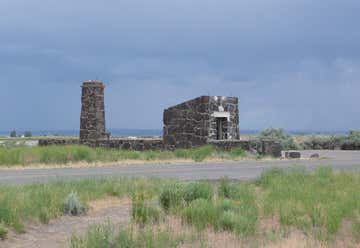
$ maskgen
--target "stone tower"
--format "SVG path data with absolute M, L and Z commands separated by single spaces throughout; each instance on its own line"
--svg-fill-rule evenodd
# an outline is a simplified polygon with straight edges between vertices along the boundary
M 105 120 L 104 92 L 105 85 L 100 81 L 94 80 L 90 80 L 83 83 L 82 88 L 82 99 L 81 97 L 82 104 L 80 122 L 80 143 L 95 146 L 97 140 L 109 138 L 109 134 L 106 133 Z

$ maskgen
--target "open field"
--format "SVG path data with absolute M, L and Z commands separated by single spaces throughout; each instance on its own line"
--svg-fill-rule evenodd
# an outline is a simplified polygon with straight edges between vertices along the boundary
M 34 226 L 45 225 L 54 219 L 64 215 L 64 203 L 69 193 L 75 192 L 80 202 L 89 208 L 93 201 L 110 197 L 119 199 L 130 198 L 132 203 L 127 222 L 120 225 L 112 218 L 82 229 L 73 237 L 69 234 L 64 242 L 70 247 L 214 247 L 221 245 L 229 247 L 238 247 L 242 245 L 248 247 L 320 247 L 356 247 L 360 239 L 360 194 L 360 173 L 334 172 L 328 167 L 322 167 L 309 174 L 302 167 L 289 169 L 272 169 L 265 172 L 256 180 L 248 182 L 230 181 L 224 178 L 217 182 L 198 181 L 194 182 L 181 182 L 176 180 L 133 178 L 89 179 L 77 181 L 56 182 L 21 186 L 1 186 L 0 191 L 0 232 L 5 239 L 7 235 L 10 243 L 3 243 L 16 245 L 16 240 L 26 239 L 26 235 L 22 233 L 27 231 L 28 226 L 32 227 L 32 234 L 36 236 Z M 62 221 L 60 225 L 66 225 L 67 221 Z

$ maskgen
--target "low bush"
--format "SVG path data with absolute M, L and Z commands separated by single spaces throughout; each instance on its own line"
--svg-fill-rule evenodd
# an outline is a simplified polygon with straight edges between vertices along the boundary
M 220 198 L 217 203 L 217 210 L 220 212 L 233 211 L 237 211 L 238 209 L 238 207 L 233 200 L 228 199 Z
M 182 184 L 178 183 L 172 183 L 163 187 L 159 195 L 159 201 L 162 208 L 166 211 L 170 210 L 172 208 L 176 208 L 183 205 L 184 187 Z
M 200 199 L 211 200 L 211 199 L 213 195 L 213 191 L 212 187 L 209 183 L 201 182 L 194 182 L 186 185 L 184 191 L 184 200 L 188 203 L 197 199 Z
M 133 195 L 132 200 L 132 219 L 137 223 L 143 226 L 147 223 L 154 223 L 159 221 L 161 215 L 161 211 L 159 207 L 154 204 L 150 204 L 152 203 L 146 200 L 145 194 L 141 192 L 138 192 Z
M 227 177 L 223 177 L 220 179 L 220 183 L 218 189 L 218 193 L 220 197 L 229 198 L 234 198 L 237 193 L 237 190 L 235 184 L 232 184 L 230 181 Z
M 237 220 L 236 222 L 237 217 L 235 213 L 233 211 L 227 210 L 222 213 L 219 218 L 218 221 L 217 227 L 221 230 L 228 231 L 234 231 L 237 225 Z
M 332 135 L 330 136 L 321 136 L 311 135 L 311 136 L 305 139 L 299 146 L 303 149 L 333 149 L 340 148 L 342 144 L 342 139 L 343 141 L 344 137 Z
M 193 201 L 188 205 L 188 206 L 183 209 L 182 214 L 182 218 L 188 223 L 195 226 L 197 229 L 202 230 L 209 226 L 214 226 L 218 218 L 218 213 L 214 205 L 211 201 L 203 199 L 197 199 Z
M 79 201 L 76 193 L 75 192 L 71 192 L 66 198 L 64 202 L 64 213 L 76 216 L 79 215 L 86 213 L 86 207 Z
M 300 145 L 302 149 L 334 149 L 355 150 L 359 150 L 360 148 L 360 131 L 358 130 L 350 130 L 348 134 L 344 135 L 335 135 L 323 136 L 313 135 L 304 140 Z
M 267 139 L 278 142 L 281 144 L 284 150 L 297 149 L 298 149 L 298 147 L 292 137 L 292 136 L 285 132 L 285 130 L 281 128 L 269 128 L 264 130 L 256 137 L 261 140 L 263 139 L 267 140 Z
M 359 150 L 360 148 L 360 130 L 350 130 L 348 134 L 340 139 L 341 145 L 342 148 L 347 150 L 351 149 L 355 149 Z

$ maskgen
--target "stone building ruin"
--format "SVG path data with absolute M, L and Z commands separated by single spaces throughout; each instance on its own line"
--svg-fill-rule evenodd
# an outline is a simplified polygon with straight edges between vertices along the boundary
M 164 145 L 169 148 L 190 148 L 200 146 L 206 144 L 210 141 L 215 140 L 239 140 L 239 122 L 238 97 L 210 96 L 202 96 L 168 108 L 164 112 L 163 119 L 164 123 L 163 134 Z
M 210 144 L 218 148 L 225 149 L 230 149 L 238 147 L 264 155 L 281 156 L 281 146 L 277 143 L 270 141 L 252 141 L 240 140 L 238 98 L 236 97 L 214 96 L 201 96 L 174 106 L 168 108 L 164 110 L 163 119 L 163 138 L 138 138 L 134 139 L 126 138 L 110 138 L 110 133 L 106 132 L 104 94 L 105 86 L 101 81 L 95 80 L 89 80 L 82 84 L 80 124 L 80 134 L 78 140 L 68 139 L 43 139 L 39 140 L 39 146 L 53 145 L 84 144 L 93 147 L 100 147 L 116 149 L 145 150 L 173 150 L 179 148 L 192 148 L 201 146 L 206 144 Z

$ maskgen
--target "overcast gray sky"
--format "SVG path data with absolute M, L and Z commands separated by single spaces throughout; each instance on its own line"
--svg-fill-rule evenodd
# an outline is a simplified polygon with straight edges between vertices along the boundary
M 79 125 L 80 99 L 80 86 L 83 80 L 100 79 L 106 83 L 106 102 L 107 126 L 113 128 L 129 128 L 160 129 L 162 125 L 162 112 L 164 108 L 200 95 L 219 95 L 238 96 L 240 103 L 240 129 L 258 129 L 271 126 L 289 129 L 315 129 L 326 130 L 360 128 L 360 14 L 360 0 L 328 0 L 324 1 L 304 0 L 151 0 L 109 0 L 105 1 L 79 0 L 0 0 L 0 7 L 0 130 L 17 129 L 77 129 Z

